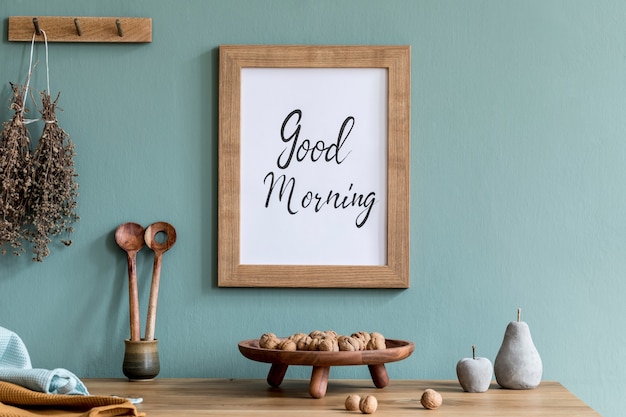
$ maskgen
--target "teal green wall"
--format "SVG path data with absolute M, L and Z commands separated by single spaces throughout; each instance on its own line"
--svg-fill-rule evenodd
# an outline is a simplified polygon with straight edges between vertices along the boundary
M 128 334 L 126 259 L 112 236 L 118 224 L 132 220 L 147 225 L 160 219 L 174 224 L 178 233 L 178 244 L 164 256 L 157 330 L 163 377 L 265 377 L 268 366 L 245 360 L 236 349 L 237 342 L 271 330 L 279 335 L 316 329 L 377 330 L 390 337 L 414 340 L 417 349 L 409 359 L 388 366 L 392 379 L 455 379 L 455 363 L 477 345 L 479 355 L 495 358 L 506 326 L 520 306 L 544 361 L 544 379 L 559 381 L 606 417 L 623 416 L 626 343 L 626 65 L 625 1 L 531 1 L 265 0 L 209 1 L 201 0 L 69 1 L 1 0 L 0 117 L 8 120 L 9 83 L 25 79 L 29 44 L 6 42 L 8 15 L 144 16 L 153 18 L 153 43 L 134 45 L 96 44 L 50 44 L 51 90 L 61 92 L 59 121 L 76 144 L 76 168 L 80 175 L 79 221 L 71 248 L 56 247 L 43 264 L 33 263 L 28 256 L 0 258 L 0 324 L 19 333 L 29 348 L 35 367 L 65 367 L 84 377 L 122 377 L 123 340 Z M 225 289 L 216 287 L 218 45 L 241 44 L 408 44 L 412 47 L 411 158 L 411 288 L 406 290 Z M 152 266 L 151 251 L 139 253 L 138 265 L 143 318 Z M 331 377 L 367 377 L 362 368 L 334 368 Z M 40 61 L 35 86 L 43 89 L 43 48 L 36 49 Z M 307 378 L 308 369 L 290 369 L 287 378 Z

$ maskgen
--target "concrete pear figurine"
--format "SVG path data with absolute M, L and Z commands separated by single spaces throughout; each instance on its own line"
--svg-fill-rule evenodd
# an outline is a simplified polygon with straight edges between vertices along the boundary
M 510 322 L 506 329 L 503 341 L 494 363 L 494 371 L 497 383 L 503 388 L 510 389 L 533 389 L 537 387 L 541 380 L 543 367 L 540 356 L 532 340 L 529 328 L 527 323 L 520 321 L 520 312 L 522 311 L 518 309 L 518 313 L 517 322 Z

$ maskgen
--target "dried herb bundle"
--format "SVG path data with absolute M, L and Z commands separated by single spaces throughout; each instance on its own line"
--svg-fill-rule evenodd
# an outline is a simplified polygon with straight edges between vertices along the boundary
M 32 182 L 32 168 L 29 147 L 30 140 L 24 117 L 24 89 L 12 84 L 13 100 L 10 108 L 15 112 L 10 121 L 4 123 L 0 139 L 0 253 L 5 254 L 7 250 L 6 245 L 10 245 L 13 249 L 13 253 L 17 255 L 21 252 L 25 252 L 22 243 L 24 236 L 24 228 L 27 212 L 27 198 Z
M 77 205 L 76 201 L 78 185 L 75 179 L 77 175 L 74 170 L 74 145 L 65 131 L 59 127 L 55 112 L 59 94 L 53 102 L 50 95 L 44 91 L 41 95 L 42 99 L 42 107 L 41 112 L 44 123 L 43 131 L 32 157 L 34 172 L 34 179 L 30 192 L 28 202 L 28 220 L 30 224 L 27 233 L 28 240 L 32 243 L 34 256 L 33 260 L 41 262 L 50 253 L 48 246 L 52 237 L 65 233 L 69 234 L 74 231 L 73 225 L 78 219 L 76 212 Z M 71 245 L 71 239 L 61 240 L 64 244 Z

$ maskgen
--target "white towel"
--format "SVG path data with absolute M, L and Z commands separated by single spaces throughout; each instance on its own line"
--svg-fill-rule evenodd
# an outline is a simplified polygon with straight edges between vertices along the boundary
M 10 330 L 0 327 L 0 380 L 22 386 L 29 389 L 49 394 L 68 394 L 89 395 L 88 390 L 79 378 L 71 372 L 63 368 L 59 368 L 51 370 L 41 369 L 33 369 L 29 355 L 25 345 L 19 336 Z
M 31 362 L 26 348 L 21 338 L 14 333 L 0 326 L 0 367 L 22 368 L 25 369 L 32 368 Z

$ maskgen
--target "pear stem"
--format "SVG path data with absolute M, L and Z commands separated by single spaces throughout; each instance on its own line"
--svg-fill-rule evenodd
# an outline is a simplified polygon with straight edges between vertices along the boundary
M 472 345 L 472 357 L 475 361 L 476 358 L 475 353 L 475 345 Z
M 517 322 L 520 322 L 521 318 L 521 308 L 518 308 L 517 313 Z

